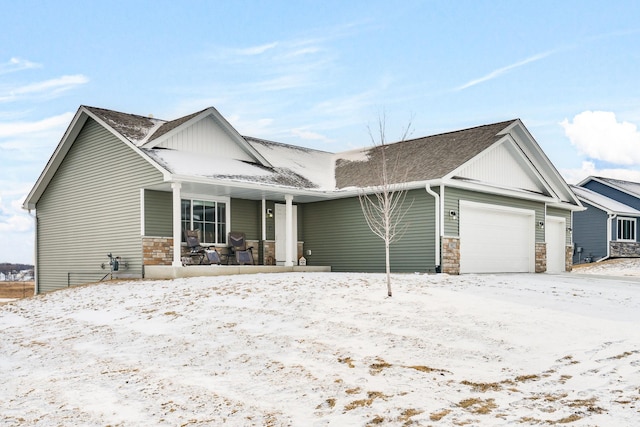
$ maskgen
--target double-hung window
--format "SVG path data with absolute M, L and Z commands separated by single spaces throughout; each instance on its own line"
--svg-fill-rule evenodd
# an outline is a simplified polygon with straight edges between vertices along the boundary
M 182 228 L 185 230 L 199 230 L 200 238 L 201 243 L 212 244 L 226 244 L 227 226 L 227 203 L 220 201 L 201 200 L 193 199 L 182 199 L 181 204 L 181 214 Z
M 617 241 L 636 241 L 636 218 L 617 218 Z

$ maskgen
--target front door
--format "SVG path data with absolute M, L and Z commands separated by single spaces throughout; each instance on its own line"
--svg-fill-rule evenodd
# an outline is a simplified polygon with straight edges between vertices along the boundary
M 276 265 L 284 265 L 286 260 L 286 204 L 275 204 L 275 243 Z M 292 251 L 294 264 L 296 263 L 297 253 L 297 205 L 292 205 L 293 225 Z

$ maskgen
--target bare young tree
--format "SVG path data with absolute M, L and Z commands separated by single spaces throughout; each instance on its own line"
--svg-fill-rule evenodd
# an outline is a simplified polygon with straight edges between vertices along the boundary
M 399 163 L 399 157 L 388 152 L 389 145 L 386 140 L 386 118 L 383 114 L 378 121 L 378 131 L 377 140 L 369 127 L 369 135 L 374 146 L 372 150 L 372 158 L 378 161 L 375 166 L 377 175 L 377 184 L 371 187 L 360 189 L 358 194 L 361 207 L 367 224 L 373 233 L 384 241 L 385 250 L 387 293 L 390 298 L 392 293 L 390 270 L 390 245 L 401 238 L 409 225 L 402 220 L 412 204 L 405 206 L 407 191 L 406 181 L 407 171 Z M 401 142 L 406 139 L 410 130 L 411 122 L 403 132 Z

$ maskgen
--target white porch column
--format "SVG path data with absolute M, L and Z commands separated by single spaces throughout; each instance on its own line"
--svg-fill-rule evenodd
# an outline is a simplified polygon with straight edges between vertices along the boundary
M 294 266 L 293 257 L 293 253 L 294 239 L 297 246 L 297 240 L 296 236 L 293 236 L 293 208 L 292 204 L 293 196 L 291 195 L 285 195 L 286 206 L 285 217 L 285 240 L 286 244 L 285 249 L 285 266 Z
M 175 182 L 171 184 L 173 192 L 173 198 L 172 202 L 173 212 L 173 259 L 172 266 L 177 267 L 182 266 L 181 257 L 181 239 L 182 235 L 181 226 L 181 182 Z
M 266 201 L 263 197 L 262 202 L 262 211 L 261 220 L 262 218 L 261 225 L 261 229 L 262 227 L 261 234 L 261 240 L 266 240 Z

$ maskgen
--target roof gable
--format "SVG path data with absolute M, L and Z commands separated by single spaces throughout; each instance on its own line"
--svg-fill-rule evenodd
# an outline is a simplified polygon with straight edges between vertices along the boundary
M 267 167 L 271 167 L 270 163 L 229 124 L 215 108 L 211 107 L 201 111 L 163 124 L 148 140 L 142 147 L 147 149 L 158 148 L 171 149 L 186 152 L 205 154 L 215 154 L 219 157 L 255 163 Z
M 506 137 L 487 149 L 454 171 L 451 177 L 455 177 L 488 183 L 499 187 L 510 188 L 534 192 L 550 196 L 553 192 L 513 139 Z
M 580 200 L 593 206 L 609 214 L 627 215 L 634 216 L 640 216 L 640 211 L 634 208 L 597 192 L 581 186 L 570 186 Z
M 598 177 L 590 176 L 578 184 L 579 187 L 583 187 L 606 196 L 619 202 L 640 210 L 640 183 L 602 177 Z

